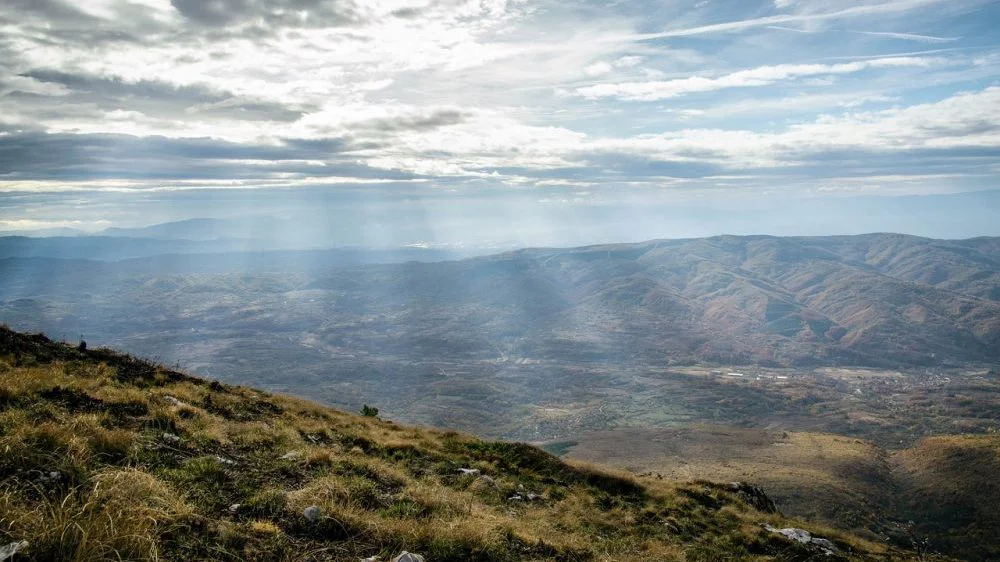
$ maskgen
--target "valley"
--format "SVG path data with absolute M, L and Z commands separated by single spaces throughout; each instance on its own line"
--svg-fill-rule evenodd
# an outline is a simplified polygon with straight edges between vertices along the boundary
M 997 498 L 996 487 L 987 478 L 968 478 L 949 488 L 939 484 L 964 467 L 953 460 L 978 455 L 974 470 L 992 470 L 1000 415 L 1000 240 L 987 238 L 951 242 L 890 234 L 822 238 L 722 237 L 563 249 L 532 249 L 452 261 L 369 264 L 344 262 L 343 253 L 162 256 L 121 259 L 10 257 L 0 261 L 0 319 L 12 328 L 124 350 L 216 380 L 302 396 L 352 412 L 372 403 L 388 419 L 403 423 L 460 429 L 482 436 L 542 444 L 554 454 L 674 479 L 750 480 L 761 484 L 783 511 L 900 544 L 919 536 L 934 548 L 973 560 L 990 560 L 996 540 L 978 540 L 989 517 L 966 518 L 984 498 Z M 985 439 L 983 448 L 943 441 L 959 435 Z

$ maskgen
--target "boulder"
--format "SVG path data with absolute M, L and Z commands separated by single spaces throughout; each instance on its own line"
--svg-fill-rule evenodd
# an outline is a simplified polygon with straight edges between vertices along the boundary
M 404 551 L 391 561 L 393 562 L 425 562 L 424 557 L 418 554 L 411 553 Z
M 833 555 L 837 550 L 836 546 L 827 539 L 812 536 L 809 532 L 803 529 L 795 528 L 776 528 L 770 525 L 764 525 L 765 529 L 770 532 L 782 535 L 789 539 L 813 548 L 825 555 Z

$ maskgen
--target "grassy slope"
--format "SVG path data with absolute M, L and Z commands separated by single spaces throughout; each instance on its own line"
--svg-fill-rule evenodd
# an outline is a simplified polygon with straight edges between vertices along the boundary
M 942 548 L 965 558 L 981 560 L 1000 560 L 1000 542 L 997 538 L 997 531 L 1000 527 L 1000 480 L 1000 435 L 980 435 L 976 436 L 944 436 L 925 439 L 916 446 L 894 456 L 893 463 L 905 492 L 899 495 L 901 512 L 909 513 L 916 522 L 916 530 L 919 535 L 936 537 Z
M 814 521 L 820 521 L 869 536 L 887 535 L 904 544 L 926 540 L 928 548 L 968 560 L 985 561 L 1000 560 L 1000 544 L 995 533 L 1000 527 L 1000 480 L 1000 434 L 928 437 L 910 448 L 892 452 L 862 440 L 831 434 L 708 426 L 674 429 L 627 429 L 577 436 L 574 442 L 563 444 L 562 453 L 573 459 L 608 464 L 640 473 L 658 473 L 669 479 L 700 477 L 717 481 L 746 480 L 759 484 L 785 512 Z
M 87 351 L 0 329 L 0 544 L 25 539 L 31 543 L 23 555 L 32 560 L 349 560 L 406 549 L 424 554 L 430 562 L 473 560 L 809 560 L 815 554 L 761 529 L 761 523 L 801 525 L 754 510 L 722 486 L 637 480 L 582 465 L 571 465 L 528 445 L 483 441 L 453 432 L 418 429 L 341 413 L 306 401 L 207 382 L 105 350 Z M 909 560 L 907 554 L 821 528 L 846 554 L 824 560 Z M 303 515 L 304 507 L 318 505 L 324 515 L 312 524 Z M 460 467 L 478 468 L 493 481 L 459 474 Z M 539 494 L 538 501 L 510 501 L 512 494 Z
M 746 480 L 760 485 L 783 511 L 814 521 L 823 521 L 845 529 L 882 531 L 887 502 L 892 501 L 893 490 L 883 452 L 872 444 L 856 439 L 828 434 L 706 425 L 679 429 L 637 429 L 595 433 L 577 437 L 577 445 L 566 452 L 571 459 L 608 464 L 640 473 L 656 473 L 673 480 L 699 477 L 717 481 Z

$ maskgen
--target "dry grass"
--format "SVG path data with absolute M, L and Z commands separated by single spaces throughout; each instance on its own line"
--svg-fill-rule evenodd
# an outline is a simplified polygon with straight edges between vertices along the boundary
M 567 464 L 531 446 L 483 441 L 457 433 L 401 427 L 389 422 L 344 414 L 300 400 L 207 383 L 102 351 L 81 353 L 73 349 L 0 330 L 0 542 L 27 539 L 32 560 L 354 560 L 373 555 L 388 556 L 404 549 L 424 554 L 432 562 L 476 560 L 516 561 L 543 560 L 637 561 L 642 560 L 807 560 L 809 552 L 765 533 L 759 524 L 803 525 L 755 511 L 721 486 L 636 480 L 626 474 L 586 464 Z M 907 555 L 821 529 L 847 548 L 844 560 L 907 560 Z M 321 516 L 312 522 L 302 514 L 308 506 L 319 506 Z M 482 475 L 462 475 L 458 468 L 476 468 Z

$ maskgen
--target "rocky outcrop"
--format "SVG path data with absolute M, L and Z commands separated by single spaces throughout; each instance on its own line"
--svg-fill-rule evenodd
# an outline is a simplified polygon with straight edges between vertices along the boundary
M 765 529 L 770 532 L 784 536 L 789 539 L 816 550 L 818 552 L 828 556 L 835 554 L 838 551 L 836 547 L 830 540 L 813 536 L 807 530 L 796 528 L 776 528 L 770 525 L 764 525 Z
M 759 486 L 753 484 L 741 482 L 733 482 L 730 489 L 735 492 L 740 498 L 760 512 L 767 513 L 779 513 L 775 504 Z

